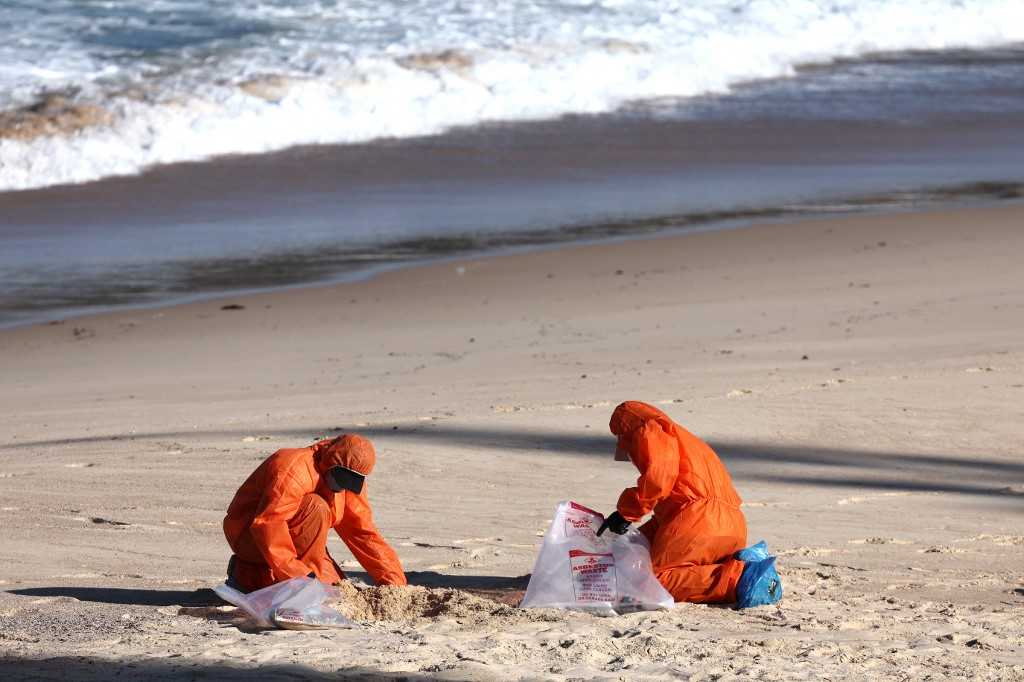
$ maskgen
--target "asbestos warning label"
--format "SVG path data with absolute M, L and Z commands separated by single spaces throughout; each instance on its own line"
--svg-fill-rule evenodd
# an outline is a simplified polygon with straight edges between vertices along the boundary
M 603 517 L 598 513 L 588 508 L 573 502 L 570 507 L 565 516 L 565 526 L 564 530 L 566 538 L 580 537 L 584 537 L 592 540 L 596 540 L 596 535 L 595 524 L 599 525 Z
M 570 550 L 569 555 L 575 599 L 581 602 L 614 602 L 616 593 L 616 580 L 614 556 L 610 553 L 594 553 L 577 550 Z

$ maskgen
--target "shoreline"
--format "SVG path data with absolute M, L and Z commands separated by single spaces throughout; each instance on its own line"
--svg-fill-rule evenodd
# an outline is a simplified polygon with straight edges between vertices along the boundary
M 1024 156 L 1022 119 L 1013 115 L 1018 89 L 999 71 L 988 86 L 961 77 L 954 91 L 908 98 L 908 93 L 873 89 L 869 107 L 852 79 L 864 65 L 849 64 L 783 81 L 754 84 L 722 97 L 702 97 L 668 104 L 680 110 L 663 119 L 658 107 L 552 120 L 458 128 L 441 135 L 385 140 L 364 144 L 302 147 L 265 155 L 223 157 L 212 161 L 155 167 L 141 175 L 0 195 L 0 325 L 7 328 L 125 305 L 162 305 L 166 302 L 341 280 L 364 267 L 474 252 L 493 252 L 569 239 L 586 240 L 717 221 L 740 222 L 869 208 L 858 197 L 881 204 L 883 210 L 918 202 L 956 203 L 960 189 L 998 196 L 1000 187 L 1018 195 Z M 880 60 L 872 69 L 945 68 L 915 58 L 899 68 Z M 951 188 L 950 196 L 929 195 L 929 188 Z M 852 199 L 854 206 L 827 205 Z
M 876 215 L 933 212 L 1014 204 L 1024 199 L 1024 181 L 984 181 L 901 191 L 819 199 L 771 207 L 757 207 L 692 214 L 656 216 L 568 225 L 555 228 L 505 233 L 430 237 L 385 244 L 365 253 L 341 251 L 339 255 L 285 254 L 279 257 L 282 265 L 267 264 L 277 271 L 290 262 L 302 262 L 304 268 L 317 267 L 325 273 L 302 281 L 283 282 L 267 286 L 248 286 L 245 271 L 236 271 L 220 288 L 168 297 L 158 301 L 117 304 L 104 306 L 83 301 L 82 306 L 0 323 L 0 331 L 35 325 L 57 324 L 109 313 L 154 310 L 192 303 L 215 301 L 288 290 L 330 286 L 367 280 L 393 270 L 426 266 L 468 258 L 491 257 L 651 238 L 669 237 L 708 231 L 754 228 L 763 225 L 855 215 Z M 365 259 L 386 261 L 376 265 L 358 266 L 346 271 L 331 262 Z M 200 270 L 202 266 L 198 263 L 190 267 Z

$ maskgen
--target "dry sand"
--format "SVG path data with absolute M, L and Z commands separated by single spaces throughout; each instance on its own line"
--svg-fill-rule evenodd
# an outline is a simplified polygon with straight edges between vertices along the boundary
M 443 263 L 391 273 L 360 283 L 86 318 L 0 333 L 0 657 L 2 677 L 58 679 L 266 678 L 455 679 L 1024 679 L 1024 426 L 1024 208 L 1013 206 L 815 221 Z M 548 611 L 521 611 L 485 597 L 510 597 L 521 587 L 554 506 L 561 498 L 608 510 L 635 472 L 612 459 L 606 419 L 624 398 L 651 401 L 718 447 L 744 497 L 752 541 L 764 537 L 778 555 L 787 595 L 779 608 L 733 609 L 695 605 L 610 619 Z M 378 522 L 420 588 L 379 608 L 364 628 L 325 632 L 259 631 L 202 589 L 221 581 L 228 552 L 218 525 L 239 482 L 271 451 L 342 431 L 357 431 L 375 439 L 381 459 L 368 487 Z M 331 550 L 356 577 L 366 578 L 336 538 Z

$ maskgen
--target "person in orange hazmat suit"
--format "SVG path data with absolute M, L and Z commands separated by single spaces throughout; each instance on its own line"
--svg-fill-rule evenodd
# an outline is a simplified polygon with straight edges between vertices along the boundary
M 676 601 L 701 602 L 736 602 L 742 607 L 776 602 L 781 596 L 781 583 L 763 542 L 745 550 L 747 529 L 740 498 L 724 465 L 710 446 L 672 420 L 662 411 L 643 402 L 626 401 L 615 409 L 610 420 L 610 431 L 617 437 L 616 460 L 633 462 L 640 474 L 636 485 L 621 492 L 615 511 L 607 517 L 598 532 L 598 536 L 607 530 L 620 534 L 652 512 L 652 517 L 638 529 L 650 541 L 653 572 Z
M 377 585 L 406 585 L 407 581 L 396 553 L 381 536 L 373 521 L 365 483 L 375 464 L 376 454 L 370 441 L 360 436 L 347 434 L 336 438 L 321 440 L 308 447 L 277 450 L 246 479 L 233 498 L 223 523 L 224 533 L 233 552 L 228 568 L 228 584 L 247 592 L 298 576 L 314 577 L 328 584 L 338 583 L 345 576 L 327 550 L 327 533 L 333 527 Z

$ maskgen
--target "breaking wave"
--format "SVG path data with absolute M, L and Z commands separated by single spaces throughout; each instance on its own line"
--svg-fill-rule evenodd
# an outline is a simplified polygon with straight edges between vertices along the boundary
M 613 111 L 632 101 L 723 93 L 743 81 L 792 76 L 798 66 L 883 52 L 991 48 L 1024 42 L 1024 5 L 1018 0 L 775 0 L 642 0 L 390 1 L 376 3 L 278 0 L 201 3 L 196 0 L 111 1 L 103 3 L 34 0 L 0 9 L 0 28 L 0 190 L 25 189 L 136 173 L 150 166 L 231 154 L 268 152 L 298 145 L 353 143 L 381 138 L 429 135 L 457 126 Z

